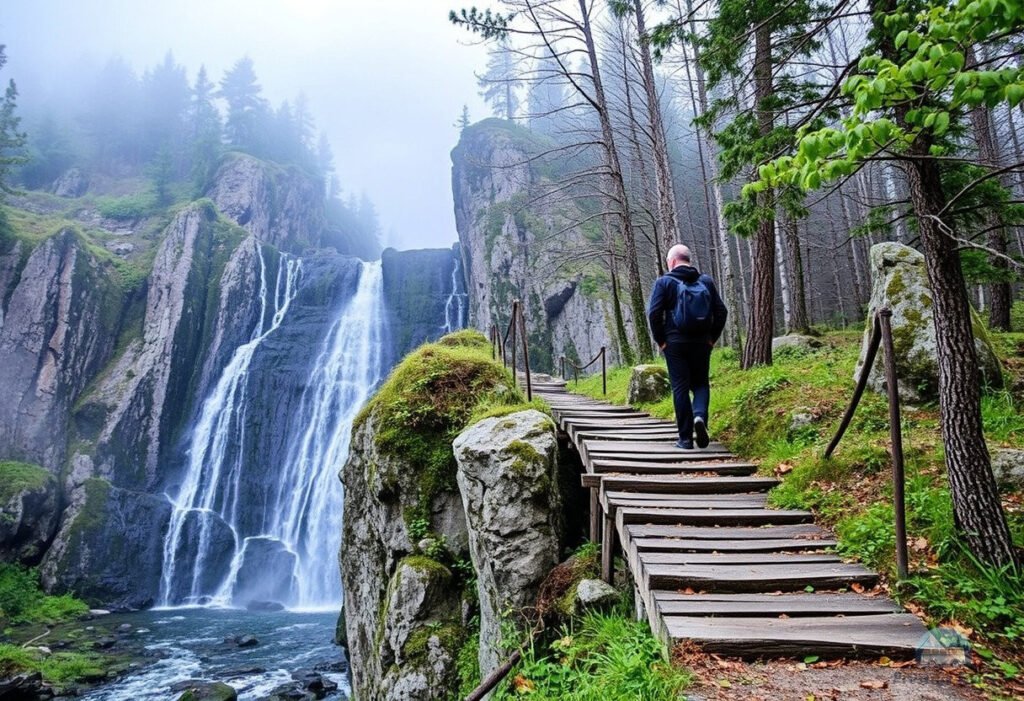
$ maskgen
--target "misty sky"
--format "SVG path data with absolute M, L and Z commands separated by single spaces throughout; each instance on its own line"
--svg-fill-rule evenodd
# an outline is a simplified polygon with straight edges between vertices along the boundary
M 473 2 L 458 0 L 159 0 L 1 0 L 0 43 L 7 44 L 8 65 L 2 78 L 14 77 L 25 101 L 40 84 L 50 84 L 62 65 L 103 64 L 113 53 L 123 56 L 139 71 L 160 61 L 169 48 L 189 70 L 190 82 L 202 62 L 215 80 L 242 55 L 251 55 L 265 95 L 274 105 L 305 90 L 319 127 L 327 131 L 334 151 L 338 176 L 346 193 L 365 190 L 378 207 L 386 245 L 404 248 L 446 246 L 456 241 L 450 183 L 450 151 L 459 136 L 453 125 L 467 102 L 473 121 L 488 116 L 477 94 L 474 71 L 481 72 L 486 60 L 485 49 L 447 21 L 448 11 Z

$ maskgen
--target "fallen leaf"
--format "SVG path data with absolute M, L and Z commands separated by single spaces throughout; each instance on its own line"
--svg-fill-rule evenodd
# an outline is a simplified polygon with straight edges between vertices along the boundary
M 533 681 L 521 675 L 517 675 L 513 680 L 513 687 L 516 693 L 521 694 L 525 694 L 533 692 L 535 689 L 535 685 Z
M 859 594 L 864 593 L 865 589 L 864 586 L 856 582 L 851 584 L 851 588 L 854 592 Z
M 912 545 L 913 549 L 919 551 L 925 551 L 928 547 L 928 543 L 927 539 L 923 537 L 919 537 L 913 541 Z
M 892 660 L 886 656 L 881 656 L 878 661 L 878 665 L 884 667 L 892 665 Z
M 860 682 L 860 687 L 867 689 L 883 689 L 888 687 L 887 682 L 880 680 L 867 680 Z
M 731 685 L 732 686 L 730 681 L 726 679 L 721 679 L 719 680 L 718 681 L 718 685 L 723 688 L 731 688 Z

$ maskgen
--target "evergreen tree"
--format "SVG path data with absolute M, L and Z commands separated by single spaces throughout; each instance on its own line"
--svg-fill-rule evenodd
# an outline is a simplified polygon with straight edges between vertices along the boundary
M 454 126 L 461 132 L 467 128 L 471 123 L 468 109 L 468 105 L 464 104 L 460 116 L 453 126 Z
M 51 113 L 47 113 L 31 124 L 26 145 L 28 149 L 27 161 L 19 171 L 19 179 L 28 188 L 35 189 L 47 187 L 74 163 L 75 155 L 70 146 L 61 125 L 59 125 Z
M 87 96 L 82 122 L 94 145 L 94 164 L 101 169 L 109 169 L 119 163 L 137 166 L 141 164 L 140 133 L 140 115 L 141 91 L 140 84 L 131 67 L 121 57 L 114 57 L 104 66 Z
M 0 194 L 12 192 L 10 177 L 12 169 L 26 160 L 23 150 L 26 140 L 26 134 L 20 131 L 20 118 L 16 113 L 18 91 L 12 78 L 8 83 L 3 99 L 0 103 Z M 5 45 L 0 45 L 0 70 L 6 63 Z
M 214 103 L 216 86 L 209 80 L 205 66 L 200 66 L 193 89 L 189 114 L 189 136 L 191 143 L 191 178 L 195 195 L 202 193 L 213 174 L 222 146 L 222 127 L 220 115 Z
M 191 92 L 185 68 L 175 62 L 172 52 L 168 51 L 160 64 L 145 73 L 142 80 L 142 158 L 151 159 L 165 151 L 170 157 L 175 170 L 184 163 L 187 155 L 185 140 L 187 125 L 186 119 L 190 104 Z
M 518 62 L 507 40 L 503 39 L 487 52 L 489 56 L 485 73 L 477 78 L 480 95 L 491 105 L 494 116 L 513 121 L 519 109 L 519 100 L 517 92 L 523 82 L 519 74 Z
M 239 60 L 222 78 L 218 95 L 227 101 L 228 109 L 225 130 L 229 143 L 234 147 L 249 150 L 259 149 L 259 132 L 267 113 L 267 103 L 261 95 L 261 87 L 256 76 L 251 58 L 247 56 Z

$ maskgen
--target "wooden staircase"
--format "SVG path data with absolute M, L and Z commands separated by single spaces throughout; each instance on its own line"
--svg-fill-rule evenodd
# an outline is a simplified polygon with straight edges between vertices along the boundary
M 667 646 L 690 640 L 706 651 L 749 658 L 834 655 L 912 657 L 926 630 L 922 622 L 885 596 L 861 593 L 876 586 L 878 574 L 858 564 L 845 561 L 833 552 L 836 542 L 830 533 L 815 525 L 809 511 L 769 509 L 765 496 L 778 480 L 755 475 L 756 465 L 739 460 L 718 442 L 702 450 L 678 450 L 675 424 L 642 412 L 566 392 L 565 382 L 549 379 L 533 380 L 533 391 L 551 405 L 556 422 L 579 454 L 585 470 L 581 481 L 591 492 L 591 539 L 602 544 L 602 577 L 611 582 L 616 543 L 621 549 L 652 630 Z

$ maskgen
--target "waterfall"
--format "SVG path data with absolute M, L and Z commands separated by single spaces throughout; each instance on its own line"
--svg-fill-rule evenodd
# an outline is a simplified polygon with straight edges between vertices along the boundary
M 265 515 L 265 533 L 284 541 L 298 555 L 296 573 L 298 589 L 295 604 L 301 608 L 336 607 L 340 601 L 341 589 L 336 556 L 339 550 L 342 526 L 342 488 L 338 474 L 348 456 L 353 421 L 382 377 L 385 336 L 381 262 L 363 263 L 357 291 L 333 325 L 320 351 L 301 403 L 297 423 L 301 430 L 292 437 L 287 461 L 282 471 L 276 503 Z
M 315 358 L 287 436 L 284 462 L 270 467 L 274 471 L 260 504 L 238 498 L 244 480 L 255 480 L 245 459 L 250 364 L 260 344 L 280 327 L 297 292 L 301 262 L 282 255 L 273 294 L 268 290 L 266 264 L 258 244 L 260 265 L 260 320 L 247 343 L 237 349 L 203 405 L 191 437 L 186 473 L 177 497 L 171 499 L 173 511 L 164 546 L 160 605 L 243 605 L 252 600 L 271 600 L 301 608 L 337 607 L 341 594 L 336 558 L 341 533 L 342 489 L 337 475 L 348 453 L 352 421 L 383 373 L 384 318 L 381 263 L 362 263 L 357 290 L 334 320 Z
M 238 487 L 242 470 L 248 405 L 246 400 L 249 368 L 256 350 L 264 340 L 279 328 L 297 291 L 302 262 L 284 255 L 280 256 L 273 297 L 268 301 L 267 268 L 262 246 L 256 241 L 260 273 L 259 318 L 248 342 L 237 348 L 213 390 L 204 402 L 191 438 L 186 474 L 176 499 L 171 499 L 173 510 L 164 545 L 161 590 L 161 605 L 170 605 L 183 584 L 187 591 L 182 600 L 187 603 L 197 603 L 203 594 L 210 548 L 211 531 L 217 523 L 226 523 L 237 545 L 237 533 L 233 525 L 238 509 Z M 178 551 L 186 541 L 194 538 L 198 527 L 198 542 L 189 571 L 180 572 Z M 273 315 L 267 320 L 268 302 L 273 303 Z
M 441 330 L 445 334 L 465 328 L 466 320 L 467 293 L 459 291 L 461 287 L 459 283 L 461 268 L 461 256 L 455 255 L 451 277 L 451 291 L 446 301 L 445 308 L 445 322 Z

